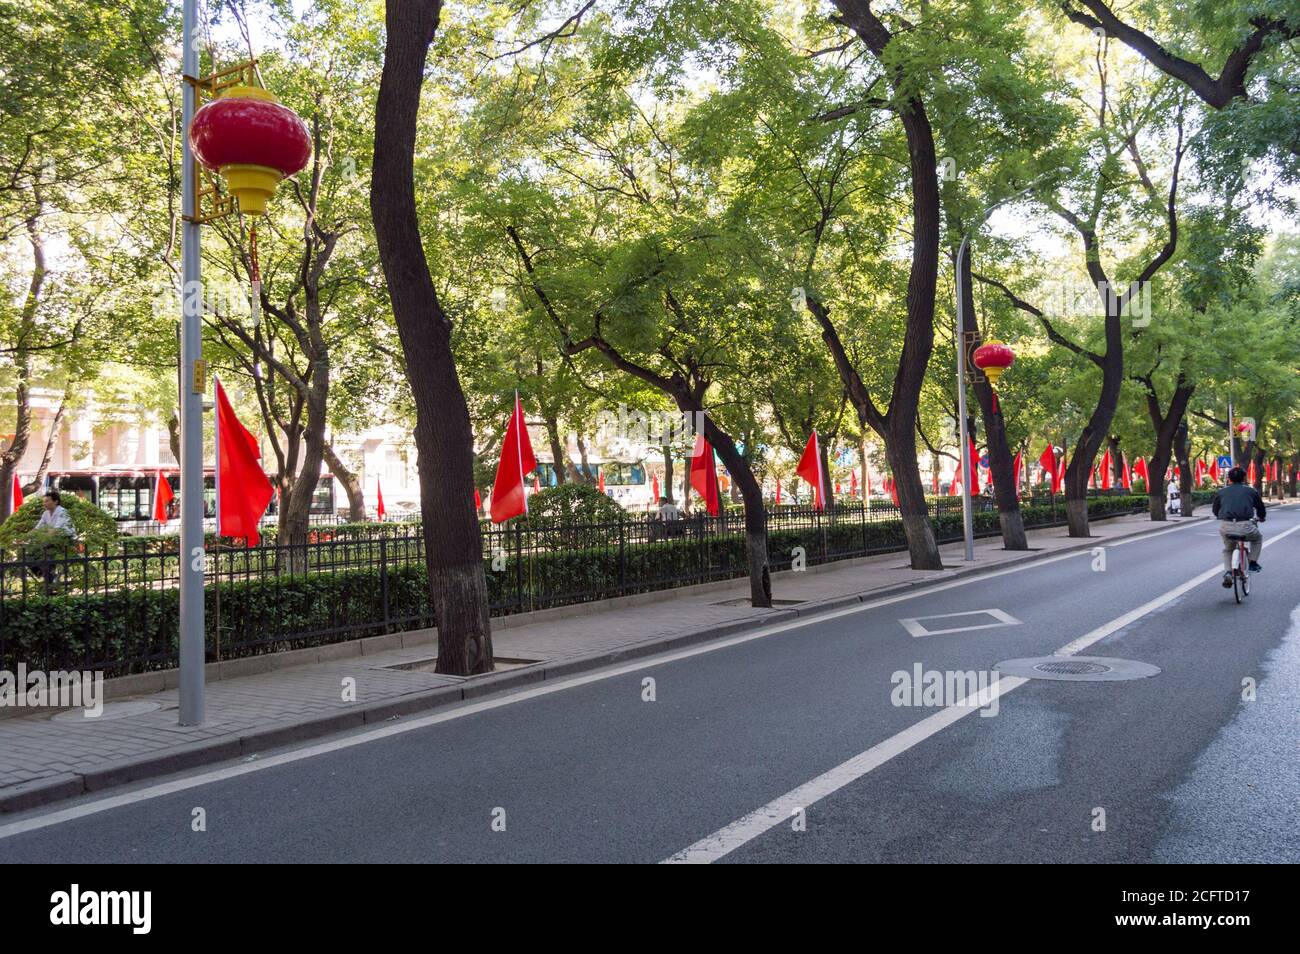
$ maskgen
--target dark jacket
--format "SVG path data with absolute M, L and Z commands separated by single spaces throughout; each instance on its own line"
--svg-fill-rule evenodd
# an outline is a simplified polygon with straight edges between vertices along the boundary
M 1261 496 L 1255 488 L 1245 483 L 1235 484 L 1230 483 L 1217 492 L 1212 505 L 1213 514 L 1220 520 L 1246 520 L 1256 515 L 1260 521 L 1265 520 L 1265 506 Z

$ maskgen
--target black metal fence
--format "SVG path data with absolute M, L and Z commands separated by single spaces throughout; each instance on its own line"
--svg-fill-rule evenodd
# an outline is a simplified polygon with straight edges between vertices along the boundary
M 306 544 L 248 547 L 211 544 L 204 562 L 208 659 L 217 660 L 433 626 L 421 526 L 409 522 L 315 528 Z M 106 552 L 51 557 L 34 552 L 0 553 L 0 670 L 25 660 L 30 668 L 103 670 L 112 675 L 174 666 L 177 656 L 179 561 L 175 538 L 127 537 Z M 502 615 L 744 576 L 747 568 L 743 511 L 664 522 L 636 512 L 605 522 L 553 522 L 525 520 L 483 525 L 483 555 L 492 614 Z M 779 507 L 767 513 L 768 562 L 777 570 L 906 549 L 899 511 L 891 502 L 872 500 L 867 506 L 857 500 L 822 513 L 809 507 Z M 961 539 L 961 498 L 931 499 L 931 517 L 940 543 Z M 1063 524 L 1065 503 L 1060 496 L 1025 499 L 1021 507 L 1027 528 Z M 1145 510 L 1146 498 L 1116 497 L 1090 502 L 1093 518 Z M 991 499 L 975 499 L 977 536 L 997 535 L 1001 528 Z

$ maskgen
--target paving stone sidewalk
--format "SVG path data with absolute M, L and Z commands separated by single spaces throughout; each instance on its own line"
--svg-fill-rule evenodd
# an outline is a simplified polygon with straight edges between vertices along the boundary
M 629 603 L 617 600 L 575 609 L 563 617 L 551 611 L 494 628 L 494 651 L 501 664 L 499 673 L 466 679 L 432 673 L 437 641 L 427 632 L 392 639 L 405 645 L 368 654 L 208 682 L 206 693 L 206 722 L 200 726 L 179 726 L 175 688 L 129 698 L 137 714 L 113 715 L 123 700 L 114 700 L 100 719 L 88 719 L 75 712 L 52 716 L 48 710 L 0 719 L 0 811 L 19 810 L 48 801 L 201 764 L 258 753 L 282 745 L 504 689 L 534 675 L 556 677 L 561 671 L 610 661 L 611 654 L 647 653 L 671 638 L 709 638 L 856 597 L 958 576 L 1177 525 L 1180 521 L 1154 525 L 1142 515 L 1093 521 L 1091 541 L 1069 539 L 1064 528 L 1030 531 L 1030 553 L 1004 551 L 999 537 L 977 541 L 975 562 L 964 563 L 961 543 L 941 547 L 945 570 L 913 572 L 902 552 L 777 574 L 772 585 L 776 599 L 801 603 L 757 610 L 748 605 L 746 580 L 667 591 Z M 344 701 L 342 687 L 346 678 L 355 679 L 356 701 Z

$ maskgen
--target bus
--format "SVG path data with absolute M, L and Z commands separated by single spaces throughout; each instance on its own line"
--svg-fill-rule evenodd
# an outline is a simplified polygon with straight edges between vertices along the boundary
M 46 473 L 43 488 L 78 496 L 100 507 L 121 524 L 153 521 L 153 484 L 160 469 L 105 469 L 92 470 L 57 470 Z M 326 472 L 318 481 L 310 507 L 310 515 L 334 515 L 336 503 L 335 479 Z M 204 518 L 215 518 L 216 497 L 214 468 L 204 468 Z M 169 507 L 171 520 L 179 517 L 179 500 L 180 478 L 178 469 L 163 467 L 161 472 L 172 488 L 175 496 Z M 274 517 L 278 511 L 278 497 L 273 497 L 264 517 Z

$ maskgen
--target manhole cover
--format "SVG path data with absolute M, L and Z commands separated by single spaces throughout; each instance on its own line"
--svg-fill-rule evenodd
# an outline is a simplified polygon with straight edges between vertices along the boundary
M 73 709 L 61 712 L 51 717 L 52 721 L 63 722 L 104 721 L 123 718 L 155 711 L 162 707 L 159 703 L 140 700 L 133 701 L 109 702 L 103 704 L 101 713 L 97 716 L 91 715 L 88 709 Z
M 1069 661 L 1071 662 L 1052 662 L 1039 664 L 1034 667 L 1037 671 L 1050 674 L 1067 675 L 1092 675 L 1112 672 L 1112 667 L 1102 664 L 1087 662 Z
M 999 662 L 994 668 L 1004 675 L 1020 676 L 1024 678 L 1066 681 L 1119 681 L 1146 678 L 1159 674 L 1160 668 L 1146 663 L 1109 657 L 1073 657 L 1054 655 L 1050 656 L 1019 658 Z

